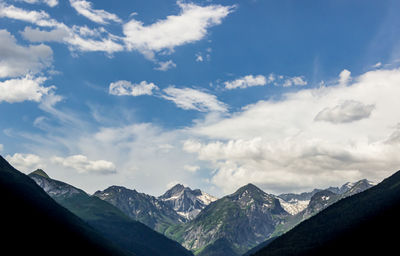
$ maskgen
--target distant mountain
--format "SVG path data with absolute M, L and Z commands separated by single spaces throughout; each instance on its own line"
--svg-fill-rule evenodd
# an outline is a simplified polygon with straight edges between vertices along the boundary
M 299 194 L 292 193 L 284 194 L 280 194 L 278 197 L 282 206 L 286 211 L 292 215 L 295 215 L 305 210 L 310 203 L 310 201 L 314 195 L 322 191 L 329 191 L 339 196 L 332 196 L 330 200 L 324 200 L 324 207 L 316 209 L 309 209 L 307 210 L 310 215 L 306 214 L 308 217 L 329 205 L 343 198 L 363 191 L 377 184 L 374 183 L 365 179 L 355 182 L 348 182 L 340 187 L 330 187 L 326 189 L 315 189 L 310 192 L 306 192 Z
M 171 207 L 180 215 L 188 220 L 192 220 L 208 205 L 212 202 L 218 199 L 198 189 L 193 190 L 180 184 L 177 184 L 166 192 L 158 198 L 168 204 Z
M 184 222 L 187 220 L 180 215 L 167 203 L 153 196 L 152 196 L 119 186 L 112 186 L 103 191 L 98 191 L 93 195 L 113 205 L 133 219 L 145 224 L 149 227 L 161 233 L 170 226 L 179 224 Z
M 363 180 L 354 185 L 343 194 L 348 196 L 341 200 L 331 205 L 322 211 L 297 226 L 282 236 L 277 238 L 267 246 L 253 255 L 258 256 L 275 256 L 299 255 L 297 256 L 314 255 L 394 255 L 398 249 L 398 238 L 396 234 L 400 228 L 400 173 L 399 171 L 379 184 L 364 191 L 353 195 L 353 193 L 371 185 L 370 182 Z
M 55 200 L 60 204 L 84 220 L 98 231 L 105 237 L 112 241 L 121 248 L 138 256 L 147 256 L 151 255 L 158 256 L 180 255 L 185 256 L 193 255 L 176 242 L 169 239 L 158 233 L 141 223 L 133 220 L 113 205 L 94 196 L 88 196 L 85 192 L 66 183 L 49 178 L 42 170 L 37 170 L 29 175 L 39 186 Z
M 186 224 L 180 226 L 172 227 L 166 230 L 166 235 L 180 242 L 187 248 L 197 252 L 199 252 L 223 237 L 223 244 L 217 244 L 217 247 L 226 247 L 228 242 L 232 250 L 240 253 L 244 253 L 250 248 L 264 241 L 274 232 L 276 225 L 284 221 L 288 214 L 281 206 L 279 200 L 274 196 L 266 193 L 252 184 L 248 184 L 230 195 L 224 197 L 213 202 L 202 210 L 196 218 Z
M 279 236 L 290 230 L 301 222 L 309 218 L 342 199 L 347 197 L 361 192 L 375 185 L 375 183 L 369 181 L 364 179 L 356 182 L 349 182 L 345 184 L 340 187 L 331 187 L 324 190 L 319 189 L 315 189 L 311 192 L 307 193 L 303 193 L 299 195 L 293 194 L 285 194 L 283 197 L 290 200 L 289 202 L 283 201 L 280 194 L 279 198 L 284 209 L 292 215 L 287 217 L 286 221 L 276 227 L 276 229 L 272 236 L 273 237 Z M 309 201 L 302 201 L 308 204 L 302 210 L 297 212 L 295 211 L 290 212 L 291 208 L 288 207 L 287 204 L 294 205 L 291 207 L 295 207 L 297 203 L 303 202 L 295 198 L 308 199 L 309 197 Z M 286 198 L 285 195 L 289 195 Z
M 1 240 L 1 255 L 39 255 L 43 256 L 58 255 L 75 255 L 124 256 L 133 255 L 123 251 L 104 238 L 90 226 L 69 211 L 62 207 L 46 194 L 34 181 L 11 166 L 4 158 L 0 156 L 0 193 L 2 197 L 2 205 L 0 213 L 1 229 L 3 236 Z

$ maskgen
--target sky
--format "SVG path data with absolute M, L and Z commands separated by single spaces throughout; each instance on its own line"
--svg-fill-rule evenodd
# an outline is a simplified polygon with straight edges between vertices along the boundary
M 400 100 L 400 30 L 399 1 L 339 0 L 299 0 L 185 1 L 158 0 L 138 1 L 34 0 L 0 0 L 0 154 L 24 174 L 41 167 L 53 178 L 66 182 L 92 193 L 112 185 L 119 185 L 157 196 L 177 183 L 200 189 L 216 196 L 223 196 L 248 183 L 253 183 L 269 193 L 300 192 L 342 184 L 365 178 L 378 182 L 400 169 Z

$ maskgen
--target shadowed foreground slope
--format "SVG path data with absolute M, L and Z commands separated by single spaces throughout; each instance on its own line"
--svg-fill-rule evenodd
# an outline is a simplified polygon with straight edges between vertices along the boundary
M 0 193 L 2 200 L 2 205 L 0 213 L 1 227 L 2 234 L 1 251 L 9 255 L 72 255 L 121 256 L 134 255 L 125 253 L 113 245 L 109 241 L 105 239 L 80 219 L 58 204 L 52 199 L 38 186 L 27 176 L 14 169 L 5 159 L 0 156 Z
M 266 256 L 309 255 L 391 255 L 391 252 L 398 251 L 398 233 L 400 229 L 400 171 L 393 175 L 374 187 L 356 195 L 344 199 L 334 204 L 313 217 L 303 222 L 293 229 L 275 240 L 270 244 L 253 255 L 258 256 Z

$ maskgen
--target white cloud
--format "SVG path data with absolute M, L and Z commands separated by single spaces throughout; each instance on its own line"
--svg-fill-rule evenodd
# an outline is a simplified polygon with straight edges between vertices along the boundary
M 380 62 L 378 62 L 372 66 L 374 68 L 378 68 L 382 67 L 383 64 Z
M 31 4 L 39 4 L 43 3 L 48 5 L 50 7 L 54 7 L 58 5 L 58 0 L 15 0 L 18 1 L 25 2 Z
M 7 155 L 5 158 L 13 167 L 20 171 L 27 173 L 31 172 L 39 168 L 43 168 L 44 166 L 42 160 L 39 156 L 32 154 L 26 154 L 16 153 L 13 155 Z
M 297 77 L 293 77 L 286 79 L 282 85 L 284 87 L 289 87 L 294 85 L 297 86 L 302 86 L 307 85 L 307 80 L 306 82 L 302 76 L 295 76 Z
M 339 84 L 343 85 L 347 85 L 348 83 L 349 81 L 350 83 L 351 77 L 351 72 L 348 70 L 344 69 L 339 75 Z
M 22 78 L 10 79 L 0 83 L 0 102 L 5 101 L 11 103 L 26 101 L 33 101 L 37 102 L 41 101 L 44 96 L 52 94 L 52 92 L 55 88 L 55 86 L 45 87 L 41 86 L 46 79 L 44 77 L 40 77 L 34 78 L 28 75 Z
M 196 53 L 196 62 L 203 62 L 204 60 L 202 55 L 200 54 L 202 53 L 198 53 L 197 55 Z
M 38 45 L 32 45 L 25 47 L 17 44 L 16 39 L 6 30 L 0 30 L 0 78 L 9 77 L 14 77 L 27 74 L 28 73 L 37 73 L 43 69 L 51 66 L 53 54 L 51 48 L 47 46 L 42 44 Z
M 324 121 L 334 123 L 347 123 L 356 121 L 370 117 L 371 114 L 375 106 L 373 105 L 366 105 L 360 102 L 352 100 L 346 100 L 340 104 L 330 108 L 329 107 L 325 108 L 318 113 L 315 118 L 316 121 Z
M 108 20 L 109 21 L 119 22 L 118 23 L 122 22 L 118 17 L 117 15 L 108 12 L 103 10 L 97 10 L 92 8 L 92 3 L 84 0 L 70 0 L 71 5 L 78 13 L 94 22 L 102 24 L 108 24 Z
M 5 5 L 4 3 L 0 3 L 0 19 L 1 17 L 19 20 L 27 22 L 38 25 L 38 26 L 47 27 L 53 27 L 57 25 L 59 23 L 55 20 L 50 18 L 49 14 L 43 11 L 37 12 L 39 11 L 32 11 L 21 9 L 23 8 L 16 7 L 12 5 Z
M 62 42 L 66 40 L 70 36 L 70 32 L 64 27 L 59 27 L 49 31 L 44 31 L 37 28 L 25 27 L 25 29 L 24 30 L 20 32 L 22 36 L 32 42 Z
M 85 173 L 106 174 L 112 174 L 116 173 L 116 167 L 112 162 L 103 160 L 99 160 L 93 161 L 89 160 L 86 156 L 82 155 L 74 155 L 65 158 L 61 157 L 54 157 L 51 159 L 53 163 L 55 163 L 67 168 L 72 168 L 81 173 Z
M 228 81 L 224 82 L 225 88 L 228 89 L 244 88 L 256 86 L 263 86 L 267 84 L 267 79 L 265 76 L 261 75 L 254 76 L 252 75 L 249 75 L 242 77 L 232 81 Z
M 172 68 L 175 68 L 176 66 L 176 64 L 171 60 L 167 60 L 169 61 L 162 62 L 160 61 L 158 62 L 159 66 L 155 68 L 155 70 L 166 71 Z
M 214 112 L 212 111 L 221 112 L 227 112 L 227 105 L 219 101 L 216 96 L 208 93 L 193 89 L 189 88 L 181 88 L 183 89 L 172 87 L 167 88 L 162 91 L 165 93 L 162 98 L 172 101 L 180 108 L 187 110 L 196 110 L 202 112 Z
M 248 106 L 238 113 L 212 121 L 198 122 L 190 131 L 195 139 L 188 140 L 182 145 L 186 152 L 195 154 L 199 160 L 209 164 L 216 170 L 211 179 L 212 183 L 228 192 L 234 191 L 237 187 L 250 182 L 254 182 L 269 191 L 277 193 L 293 190 L 299 191 L 339 184 L 364 178 L 378 181 L 397 170 L 400 163 L 397 153 L 400 149 L 398 124 L 400 120 L 400 113 L 392 110 L 400 108 L 398 97 L 400 93 L 400 69 L 388 70 L 381 69 L 368 72 L 352 79 L 345 87 L 340 80 L 336 85 L 311 89 L 305 89 L 292 93 L 285 94 L 280 101 L 273 100 L 263 101 Z M 325 122 L 315 122 L 315 117 L 325 108 Z M 348 122 L 339 126 L 336 122 Z M 363 122 L 350 122 L 359 119 Z
M 110 54 L 124 50 L 124 46 L 120 43 L 121 39 L 118 37 L 107 32 L 104 28 L 90 29 L 85 26 L 75 26 L 69 27 L 63 23 L 57 21 L 51 18 L 49 14 L 43 11 L 30 11 L 10 5 L 0 4 L 0 18 L 3 17 L 23 21 L 45 28 L 50 28 L 50 31 L 45 30 L 26 28 L 21 33 L 25 39 L 35 42 L 44 42 L 49 41 L 62 42 L 68 45 L 71 51 L 80 51 L 87 52 L 100 51 Z
M 28 22 L 42 28 L 26 28 L 21 33 L 25 39 L 35 42 L 45 42 L 49 41 L 66 43 L 71 51 L 79 51 L 86 52 L 101 51 L 109 54 L 125 50 L 136 50 L 142 53 L 147 58 L 153 61 L 159 65 L 158 70 L 167 70 L 177 65 L 171 61 L 162 62 L 156 60 L 155 53 L 169 54 L 173 52 L 175 47 L 197 41 L 202 39 L 206 36 L 208 28 L 220 24 L 227 15 L 232 12 L 235 6 L 227 6 L 217 5 L 201 6 L 191 3 L 184 3 L 178 0 L 177 4 L 181 8 L 181 12 L 177 15 L 171 15 L 148 26 L 144 26 L 143 23 L 134 19 L 123 25 L 123 32 L 124 36 L 117 36 L 110 33 L 101 27 L 92 29 L 82 26 L 74 26 L 70 27 L 61 22 L 51 18 L 49 14 L 44 11 L 31 11 L 3 3 L 0 4 L 0 18 L 3 17 Z M 121 22 L 121 20 L 115 15 L 102 10 L 94 10 L 90 2 L 83 0 L 71 0 L 71 5 L 81 14 L 95 22 L 105 24 L 109 21 Z M 85 30 L 91 33 L 82 33 Z M 209 53 L 206 58 L 209 59 Z
M 109 93 L 113 95 L 121 96 L 126 95 L 134 96 L 147 95 L 151 95 L 153 94 L 153 90 L 158 90 L 158 87 L 153 83 L 149 83 L 145 81 L 143 81 L 138 84 L 132 84 L 131 82 L 124 80 L 119 80 L 121 81 L 114 82 L 109 85 Z
M 207 29 L 213 26 L 221 24 L 223 18 L 233 11 L 234 6 L 211 5 L 207 6 L 200 6 L 193 3 L 184 3 L 178 0 L 177 4 L 181 9 L 180 15 L 169 15 L 166 19 L 158 21 L 145 27 L 142 22 L 133 19 L 123 26 L 123 31 L 125 35 L 125 42 L 128 50 L 137 50 L 147 55 L 151 52 L 158 52 L 164 50 L 172 51 L 175 47 L 203 39 L 207 33 Z
M 184 165 L 183 169 L 184 167 L 184 171 L 185 170 L 189 172 L 193 173 L 197 172 L 200 168 L 199 166 L 189 165 Z
M 3 151 L 4 147 L 1 143 L 0 146 L 0 152 Z

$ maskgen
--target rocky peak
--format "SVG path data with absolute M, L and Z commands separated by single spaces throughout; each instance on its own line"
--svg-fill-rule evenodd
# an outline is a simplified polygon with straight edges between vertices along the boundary
M 168 205 L 161 200 L 153 196 L 120 186 L 112 186 L 102 191 L 98 191 L 93 195 L 99 198 L 110 203 L 118 208 L 127 215 L 132 218 L 143 223 L 157 231 L 162 232 L 168 227 L 185 221 L 185 219 L 180 216 Z
M 200 212 L 203 209 L 213 201 L 218 199 L 208 194 L 203 192 L 199 189 L 193 190 L 180 184 L 177 184 L 166 192 L 158 198 L 167 204 L 171 207 L 181 216 L 189 220 L 190 220 L 197 216 Z
M 354 183 L 352 183 L 352 185 L 345 193 L 344 192 L 345 196 L 349 196 L 365 191 L 365 190 L 370 188 L 375 185 L 376 185 L 375 183 L 370 181 L 366 179 L 363 179 Z
M 50 178 L 42 169 L 38 169 L 34 171 L 29 174 L 30 175 L 38 175 L 43 177 L 46 178 L 50 179 Z
M 237 196 L 241 197 L 245 196 L 249 197 L 260 196 L 266 195 L 266 193 L 262 190 L 260 189 L 256 186 L 250 183 L 238 189 L 232 196 Z
M 161 198 L 169 198 L 178 194 L 179 194 L 187 188 L 183 185 L 181 184 L 177 184 L 165 192 L 162 196 L 159 197 Z
M 64 197 L 62 198 L 73 196 L 79 194 L 86 194 L 84 191 L 74 187 L 74 186 L 68 184 L 60 181 L 51 179 L 43 170 L 39 169 L 29 174 L 28 176 L 32 179 L 48 194 L 52 197 L 55 198 L 60 197 Z

